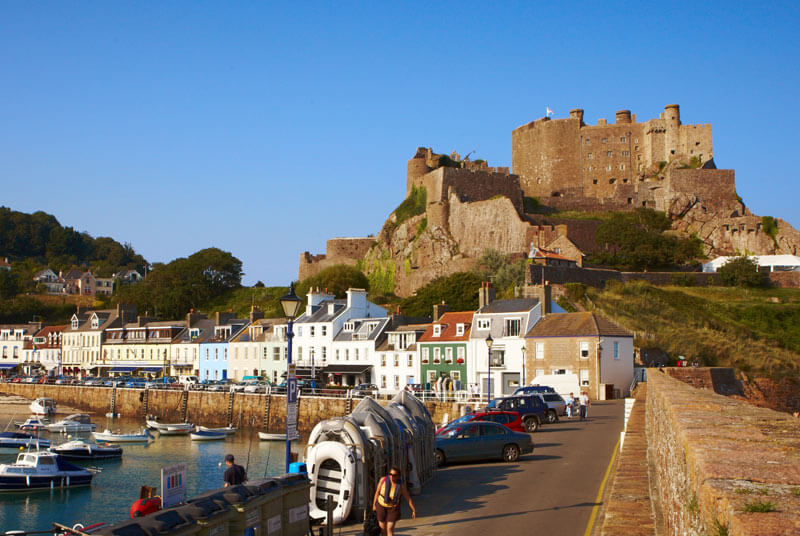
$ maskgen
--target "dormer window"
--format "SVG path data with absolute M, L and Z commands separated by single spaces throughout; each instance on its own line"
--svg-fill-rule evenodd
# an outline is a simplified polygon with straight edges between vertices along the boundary
M 456 335 L 459 336 L 463 336 L 465 331 L 465 325 L 462 323 L 458 323 L 456 326 Z
M 345 322 L 343 326 L 343 330 L 346 331 L 352 332 L 355 328 L 355 323 L 353 322 Z
M 193 340 L 199 337 L 200 335 L 200 329 L 198 328 L 193 328 L 189 330 L 190 339 Z
M 433 336 L 436 337 L 442 336 L 441 335 L 441 327 L 443 327 L 439 324 L 435 324 L 433 327 Z
M 95 315 L 93 315 L 91 321 L 91 328 L 94 329 L 98 329 L 99 325 L 99 320 L 97 316 Z
M 477 328 L 483 330 L 490 329 L 491 322 L 490 319 L 479 319 L 477 322 Z
M 73 317 L 71 321 L 71 329 L 76 330 L 78 329 L 79 323 L 78 319 L 75 317 Z

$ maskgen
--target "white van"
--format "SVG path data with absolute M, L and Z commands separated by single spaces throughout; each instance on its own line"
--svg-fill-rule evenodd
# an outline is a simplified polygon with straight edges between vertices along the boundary
M 565 397 L 572 393 L 577 397 L 581 391 L 578 375 L 574 374 L 546 374 L 537 376 L 530 383 L 530 385 L 538 385 L 549 386 L 553 388 L 555 392 Z
M 194 386 L 198 385 L 200 381 L 198 377 L 193 375 L 180 375 L 178 381 L 180 383 L 186 386 Z

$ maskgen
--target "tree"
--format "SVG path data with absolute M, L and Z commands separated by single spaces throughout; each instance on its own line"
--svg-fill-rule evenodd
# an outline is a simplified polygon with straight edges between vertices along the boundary
M 406 315 L 419 317 L 432 315 L 433 304 L 446 303 L 451 311 L 472 311 L 478 308 L 478 292 L 483 279 L 474 272 L 458 272 L 447 276 L 438 278 L 418 289 L 414 295 L 403 300 L 400 305 L 401 312 Z
M 16 275 L 11 272 L 10 270 L 0 269 L 0 299 L 6 300 L 15 297 L 19 292 L 19 287 Z
M 480 258 L 476 263 L 474 270 L 476 274 L 480 277 L 482 281 L 491 281 L 497 290 L 499 296 L 513 297 L 514 286 L 515 287 L 523 284 L 525 279 L 525 270 L 527 266 L 526 259 L 519 259 L 514 261 L 496 250 L 490 249 L 486 249 Z
M 296 294 L 302 298 L 313 288 L 319 288 L 333 294 L 338 298 L 342 298 L 346 297 L 346 291 L 350 288 L 361 288 L 369 291 L 369 280 L 361 271 L 354 267 L 349 265 L 339 264 L 323 269 L 317 274 L 307 278 L 297 284 L 295 288 Z
M 745 256 L 740 256 L 731 259 L 717 270 L 717 273 L 721 284 L 728 286 L 753 287 L 758 287 L 763 286 L 765 280 L 764 276 L 759 270 L 758 263 L 752 258 Z

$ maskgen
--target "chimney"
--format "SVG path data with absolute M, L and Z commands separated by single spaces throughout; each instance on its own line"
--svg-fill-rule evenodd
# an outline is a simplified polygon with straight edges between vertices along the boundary
M 215 315 L 215 323 L 218 327 L 220 325 L 227 324 L 231 320 L 236 319 L 236 314 L 231 312 L 221 312 L 217 311 Z
M 541 315 L 543 319 L 547 314 L 551 314 L 552 288 L 548 281 L 545 281 L 543 285 L 538 285 L 535 287 L 536 291 L 536 297 L 538 298 L 541 305 Z
M 449 310 L 449 305 L 448 307 L 443 300 L 442 303 L 433 305 L 433 317 L 432 322 L 438 322 L 443 314 Z
M 263 311 L 258 306 L 252 305 L 251 308 L 249 317 L 250 323 L 254 323 L 257 320 L 263 319 L 265 315 Z
M 349 288 L 346 293 L 347 297 L 347 308 L 356 310 L 356 316 L 365 316 L 367 307 L 366 290 L 355 288 Z
M 186 318 L 187 328 L 192 326 L 199 320 L 207 318 L 205 314 L 195 312 L 193 308 L 188 314 L 187 312 Z
M 482 282 L 481 287 L 479 291 L 479 309 L 482 309 L 489 304 L 495 299 L 495 290 L 491 282 Z

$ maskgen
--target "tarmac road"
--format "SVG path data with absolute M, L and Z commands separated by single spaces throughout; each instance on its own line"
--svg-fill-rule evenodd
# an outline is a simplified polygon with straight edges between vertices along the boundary
M 395 534 L 407 536 L 452 535 L 467 536 L 513 535 L 558 536 L 581 536 L 585 534 L 594 507 L 599 505 L 597 497 L 622 429 L 624 416 L 624 400 L 592 403 L 587 421 L 562 419 L 559 423 L 544 426 L 533 435 L 535 447 L 533 453 L 522 457 L 518 463 L 489 462 L 449 465 L 439 469 L 434 479 L 425 485 L 421 495 L 414 497 L 418 518 L 411 521 L 409 508 L 404 503 L 403 518 L 395 528 Z M 361 526 L 351 525 L 340 529 L 335 527 L 334 534 L 350 535 L 361 534 Z

